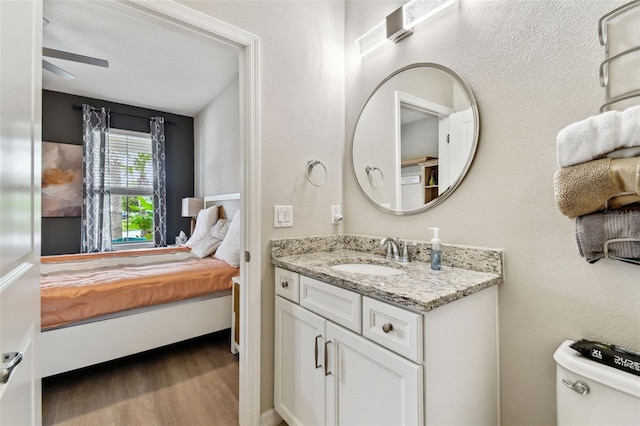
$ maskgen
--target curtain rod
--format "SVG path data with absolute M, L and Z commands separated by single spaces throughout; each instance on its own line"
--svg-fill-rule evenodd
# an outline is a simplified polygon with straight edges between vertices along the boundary
M 142 119 L 146 120 L 150 120 L 154 117 L 147 117 L 128 114 L 123 113 L 113 112 L 109 110 L 109 114 L 116 115 L 124 116 L 132 118 Z M 82 106 L 73 104 L 71 109 L 78 110 L 82 111 Z M 177 124 L 171 121 L 165 120 L 165 124 L 170 125 L 174 125 Z M 95 110 L 99 110 L 99 109 L 91 107 Z

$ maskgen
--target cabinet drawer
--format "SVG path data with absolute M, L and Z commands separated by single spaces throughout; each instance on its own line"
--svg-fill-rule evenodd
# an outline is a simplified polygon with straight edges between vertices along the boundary
M 361 296 L 351 291 L 304 276 L 300 276 L 300 305 L 336 323 L 357 333 L 361 333 Z
M 275 293 L 295 303 L 299 303 L 299 273 L 293 272 L 277 267 L 275 269 Z
M 417 363 L 422 363 L 422 352 L 422 315 L 367 297 L 363 295 L 363 335 L 373 341 Z

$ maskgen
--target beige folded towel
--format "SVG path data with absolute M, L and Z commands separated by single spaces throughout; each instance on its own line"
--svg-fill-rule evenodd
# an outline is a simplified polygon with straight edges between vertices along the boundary
M 569 167 L 558 169 L 554 176 L 554 189 L 556 201 L 561 212 L 571 218 L 606 209 L 608 201 L 618 206 L 635 202 L 636 198 L 624 198 L 627 194 L 640 195 L 640 157 L 617 159 L 606 158 Z

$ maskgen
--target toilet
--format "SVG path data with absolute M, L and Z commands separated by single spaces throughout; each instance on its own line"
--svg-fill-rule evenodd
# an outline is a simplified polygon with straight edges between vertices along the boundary
M 640 426 L 640 377 L 596 362 L 585 358 L 576 351 L 569 347 L 574 341 L 568 340 L 562 343 L 555 352 L 553 357 L 557 364 L 556 377 L 557 426 L 614 425 L 619 426 L 626 425 Z

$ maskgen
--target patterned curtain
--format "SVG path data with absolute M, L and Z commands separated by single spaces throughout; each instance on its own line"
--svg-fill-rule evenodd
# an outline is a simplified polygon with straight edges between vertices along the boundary
M 82 214 L 81 249 L 83 253 L 107 251 L 112 251 L 110 189 L 105 178 L 109 173 L 107 158 L 108 150 L 109 115 L 105 108 L 97 109 L 84 103 L 83 108 L 83 186 L 84 196 Z
M 156 247 L 162 247 L 166 246 L 166 182 L 165 155 L 165 142 L 164 121 L 164 117 L 152 117 L 150 121 L 150 129 L 152 148 L 152 158 L 154 174 L 153 179 L 154 226 L 154 239 Z

